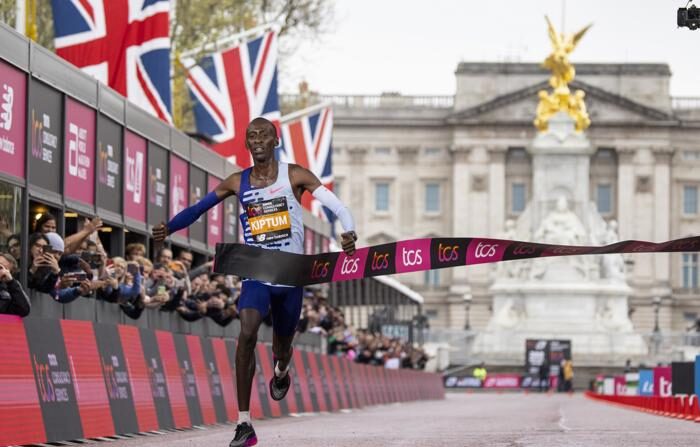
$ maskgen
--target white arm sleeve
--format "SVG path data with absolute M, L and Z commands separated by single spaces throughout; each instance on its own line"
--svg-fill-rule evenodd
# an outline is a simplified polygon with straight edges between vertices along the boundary
M 324 186 L 320 186 L 314 191 L 312 195 L 335 214 L 340 221 L 343 228 L 346 232 L 355 231 L 355 226 L 353 218 L 348 207 L 341 202 L 335 194 Z

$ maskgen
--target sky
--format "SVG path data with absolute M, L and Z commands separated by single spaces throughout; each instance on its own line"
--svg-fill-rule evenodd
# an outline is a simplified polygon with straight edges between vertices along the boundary
M 455 69 L 460 61 L 481 62 L 542 62 L 551 49 L 544 16 L 548 14 L 558 31 L 562 26 L 562 16 L 566 34 L 577 31 L 590 23 L 594 23 L 571 56 L 572 62 L 608 62 L 623 63 L 642 62 L 669 63 L 672 72 L 671 94 L 675 96 L 700 96 L 699 68 L 700 30 L 693 31 L 676 26 L 677 8 L 685 6 L 687 0 L 555 0 L 336 0 L 335 11 L 327 32 L 314 39 L 301 40 L 296 45 L 296 51 L 286 58 L 280 70 L 280 92 L 295 93 L 300 80 L 306 80 L 311 90 L 326 94 L 378 94 L 389 91 L 412 95 L 428 94 L 449 95 L 455 92 Z

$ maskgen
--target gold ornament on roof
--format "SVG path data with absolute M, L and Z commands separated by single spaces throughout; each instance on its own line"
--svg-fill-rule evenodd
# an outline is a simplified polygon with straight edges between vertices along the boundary
M 549 119 L 560 111 L 567 113 L 575 122 L 576 131 L 581 132 L 590 126 L 590 121 L 584 100 L 585 94 L 582 90 L 577 90 L 572 94 L 568 86 L 575 76 L 575 70 L 573 65 L 569 60 L 569 55 L 575 48 L 582 37 L 592 25 L 587 26 L 576 33 L 566 36 L 562 33 L 557 33 L 548 17 L 545 16 L 548 26 L 549 37 L 552 44 L 552 52 L 542 64 L 544 68 L 549 69 L 552 74 L 548 82 L 554 91 L 550 93 L 545 90 L 538 91 L 539 101 L 534 122 L 535 127 L 541 132 L 547 132 Z

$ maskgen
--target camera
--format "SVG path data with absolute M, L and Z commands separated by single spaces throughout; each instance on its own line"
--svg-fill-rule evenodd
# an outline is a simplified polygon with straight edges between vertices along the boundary
M 678 27 L 687 27 L 691 30 L 694 30 L 700 28 L 700 8 L 698 8 L 694 5 L 692 5 L 688 8 L 678 8 L 677 15 L 677 23 Z

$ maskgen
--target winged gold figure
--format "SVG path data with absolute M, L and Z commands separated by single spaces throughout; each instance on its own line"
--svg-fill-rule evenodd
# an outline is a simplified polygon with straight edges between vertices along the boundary
M 586 129 L 590 124 L 584 100 L 585 93 L 579 90 L 572 95 L 567 85 L 575 78 L 575 68 L 568 58 L 592 24 L 590 24 L 576 33 L 568 35 L 557 33 L 549 18 L 545 16 L 548 27 L 548 32 L 552 47 L 552 51 L 544 61 L 542 65 L 551 71 L 549 82 L 554 91 L 550 93 L 543 90 L 539 92 L 540 101 L 537 110 L 537 117 L 534 122 L 535 126 L 542 132 L 547 131 L 549 118 L 561 110 L 567 113 L 576 121 L 576 130 L 580 132 Z

